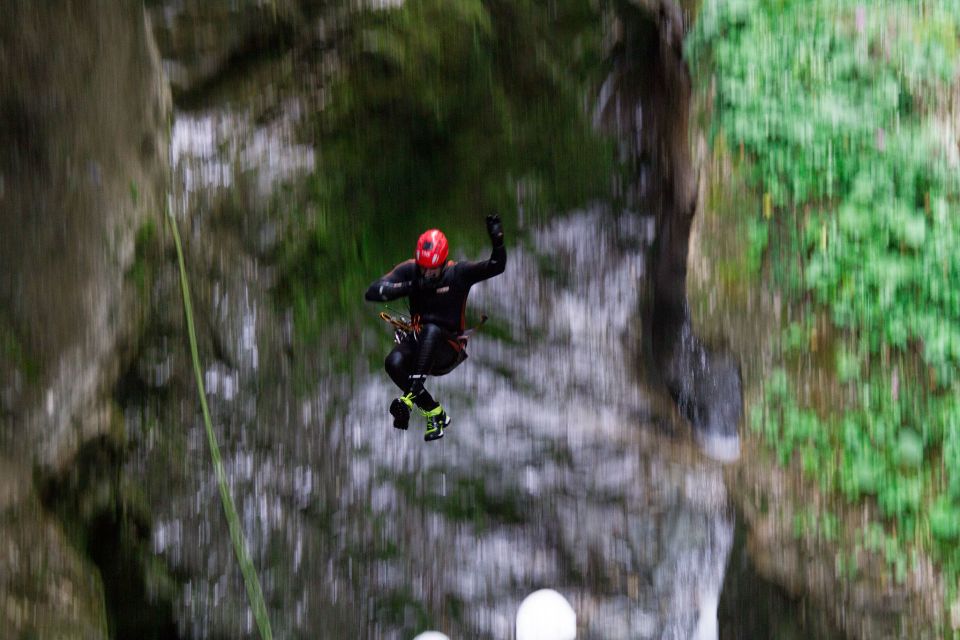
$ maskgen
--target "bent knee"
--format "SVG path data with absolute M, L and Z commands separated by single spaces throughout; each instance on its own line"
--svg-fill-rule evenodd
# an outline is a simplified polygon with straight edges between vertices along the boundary
M 389 373 L 403 373 L 406 368 L 406 358 L 403 353 L 396 351 L 392 351 L 386 356 L 384 364 L 385 370 Z

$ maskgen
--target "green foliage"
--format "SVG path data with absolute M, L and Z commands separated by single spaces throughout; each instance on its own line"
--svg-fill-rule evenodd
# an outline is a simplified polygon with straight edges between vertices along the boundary
M 406 590 L 396 589 L 376 598 L 373 605 L 378 622 L 395 626 L 402 626 L 405 633 L 410 634 L 416 633 L 421 630 L 433 626 L 431 617 L 425 605 Z
M 960 536 L 960 520 L 957 516 L 958 507 L 949 498 L 941 497 L 934 504 L 931 510 L 930 521 L 932 534 L 940 541 L 947 542 L 955 542 Z
M 923 448 L 923 442 L 920 436 L 914 430 L 907 428 L 901 428 L 898 435 L 898 440 L 896 452 L 896 458 L 902 467 L 911 468 L 919 468 L 922 463 L 924 455 Z
M 858 0 L 706 0 L 687 47 L 688 58 L 715 90 L 712 138 L 728 148 L 743 148 L 750 184 L 770 200 L 773 276 L 781 289 L 793 295 L 794 308 L 810 304 L 832 323 L 828 379 L 856 386 L 856 399 L 847 406 L 821 409 L 815 414 L 796 401 L 793 369 L 775 370 L 768 379 L 762 405 L 755 410 L 754 426 L 785 464 L 792 462 L 851 501 L 875 501 L 885 522 L 899 532 L 877 543 L 899 580 L 906 574 L 908 541 L 918 541 L 954 579 L 960 572 L 960 556 L 955 541 L 960 532 L 960 223 L 960 179 L 953 142 L 938 123 L 935 111 L 959 70 L 960 3 L 948 1 L 916 3 L 905 0 L 865 3 Z M 787 325 L 780 340 L 785 352 L 795 358 L 814 343 L 813 325 L 807 319 Z
M 151 261 L 155 259 L 159 248 L 156 224 L 152 219 L 148 219 L 137 231 L 135 238 L 134 260 L 128 272 L 128 277 L 132 279 L 141 296 L 148 295 L 148 284 L 152 276 Z
M 820 513 L 812 509 L 807 509 L 796 513 L 794 517 L 794 536 L 800 538 L 815 535 L 822 538 L 827 541 L 833 541 L 837 539 L 839 524 L 836 515 L 828 512 Z
M 775 204 L 810 201 L 847 191 L 854 177 L 876 157 L 878 131 L 895 131 L 900 118 L 910 113 L 932 82 L 949 78 L 956 69 L 956 38 L 960 16 L 956 3 L 933 3 L 925 18 L 906 0 L 865 8 L 854 0 L 706 0 L 686 51 L 695 64 L 709 62 L 716 88 L 714 135 L 721 133 L 759 159 L 754 168 L 754 176 L 772 196 Z M 891 33 L 891 20 L 899 20 L 901 29 Z M 936 38 L 921 40 L 924 34 L 936 34 Z M 864 15 L 857 19 L 858 7 Z
M 807 258 L 800 284 L 831 309 L 835 325 L 864 332 L 874 354 L 885 345 L 903 348 L 911 341 L 921 341 L 924 358 L 945 388 L 954 380 L 960 360 L 960 252 L 956 251 L 960 230 L 957 213 L 958 175 L 945 160 L 942 133 L 914 113 L 934 77 L 952 77 L 957 59 L 951 58 L 960 24 L 960 9 L 932 6 L 931 11 L 942 23 L 907 12 L 908 3 L 890 3 L 863 11 L 859 27 L 855 2 L 755 2 L 707 3 L 687 51 L 697 60 L 709 48 L 717 86 L 716 131 L 744 146 L 751 156 L 754 183 L 770 194 L 776 205 L 829 201 L 829 208 L 807 220 L 802 250 Z M 921 75 L 915 62 L 927 54 L 930 71 Z M 889 34 L 889 19 L 901 20 L 902 32 Z M 897 46 L 903 58 L 883 55 Z
M 861 366 L 861 361 L 858 354 L 844 348 L 840 348 L 836 353 L 836 376 L 838 381 L 842 383 L 848 382 L 859 379 Z
M 340 56 L 342 68 L 329 90 L 330 100 L 313 131 L 322 158 L 308 193 L 291 208 L 299 234 L 284 250 L 282 296 L 293 305 L 300 334 L 305 335 L 358 303 L 367 284 L 397 262 L 411 256 L 415 239 L 425 228 L 441 227 L 451 240 L 453 254 L 485 243 L 483 216 L 492 211 L 503 213 L 509 232 L 514 226 L 517 193 L 523 191 L 527 215 L 573 207 L 607 192 L 614 166 L 613 146 L 594 132 L 583 105 L 601 71 L 601 24 L 596 6 L 587 0 L 566 0 L 545 5 L 531 0 L 413 0 L 393 9 L 363 9 L 349 16 Z
M 813 332 L 812 322 L 807 321 L 803 322 L 790 322 L 783 331 L 781 338 L 781 348 L 786 353 L 791 353 L 802 352 L 809 346 Z
M 409 476 L 399 476 L 390 480 L 411 499 L 434 511 L 441 513 L 450 520 L 470 523 L 477 528 L 485 528 L 494 523 L 519 524 L 525 522 L 527 518 L 523 501 L 520 497 L 508 491 L 490 489 L 480 477 L 468 476 L 450 477 L 448 487 L 443 495 L 430 491 L 425 492 Z
M 768 245 L 769 239 L 769 229 L 767 224 L 755 219 L 750 219 L 747 226 L 746 269 L 750 272 L 754 272 L 758 271 L 761 265 L 764 253 Z
M 22 340 L 21 335 L 7 318 L 4 313 L 0 310 L 0 373 L 5 373 L 7 368 L 19 370 L 24 375 L 27 382 L 32 385 L 38 383 L 42 373 L 39 363 L 32 355 Z

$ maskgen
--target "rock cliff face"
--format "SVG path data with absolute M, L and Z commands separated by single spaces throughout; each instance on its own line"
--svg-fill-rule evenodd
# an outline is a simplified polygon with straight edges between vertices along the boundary
M 156 3 L 149 9 L 155 36 L 164 61 L 164 69 L 174 94 L 187 103 L 193 98 L 202 98 L 204 89 L 236 67 L 242 67 L 245 59 L 260 57 L 265 50 L 287 48 L 310 24 L 310 18 L 335 3 L 306 0 L 187 0 L 172 2 L 168 0 Z
M 108 428 L 110 414 L 101 400 L 115 380 L 124 343 L 133 335 L 139 312 L 130 271 L 134 264 L 136 234 L 146 225 L 159 226 L 164 204 L 169 103 L 157 56 L 141 5 L 135 2 L 70 2 L 37 3 L 20 0 L 7 4 L 0 36 L 0 117 L 5 124 L 0 135 L 0 305 L 0 328 L 4 336 L 0 405 L 5 425 L 2 430 L 3 450 L 48 467 L 68 460 L 83 440 Z
M 136 241 L 161 225 L 166 186 L 169 98 L 142 3 L 131 1 L 6 1 L 0 27 L 0 237 L 0 540 L 0 637 L 101 637 L 106 635 L 102 586 L 98 575 L 77 552 L 55 518 L 42 509 L 32 478 L 37 467 L 44 473 L 68 467 L 82 444 L 109 431 L 114 424 L 111 395 L 146 306 L 138 289 Z
M 629 165 L 634 180 L 624 195 L 628 206 L 652 210 L 657 222 L 657 240 L 650 262 L 651 301 L 644 314 L 649 327 L 646 346 L 658 375 L 689 422 L 700 445 L 712 457 L 726 461 L 737 456 L 739 444 L 737 428 L 742 413 L 740 372 L 736 358 L 726 351 L 704 343 L 692 328 L 686 293 L 688 243 L 697 205 L 697 177 L 690 151 L 689 117 L 691 100 L 690 76 L 683 55 L 684 15 L 674 2 L 632 2 L 632 9 L 622 8 L 617 29 L 619 40 L 611 54 L 612 72 L 602 91 L 598 116 L 602 125 L 617 132 L 622 156 L 633 158 Z M 623 87 L 635 95 L 637 107 L 631 110 L 609 97 Z

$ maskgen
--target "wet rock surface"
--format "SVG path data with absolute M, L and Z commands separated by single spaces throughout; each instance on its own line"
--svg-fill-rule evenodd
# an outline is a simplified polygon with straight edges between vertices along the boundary
M 4 449 L 46 465 L 63 464 L 88 437 L 104 430 L 99 405 L 117 373 L 125 349 L 135 336 L 138 315 L 134 287 L 126 275 L 135 262 L 135 236 L 142 226 L 160 221 L 165 192 L 167 93 L 142 7 L 136 3 L 96 2 L 82 8 L 71 2 L 37 4 L 17 1 L 8 4 L 0 40 L 0 108 L 4 124 L 0 139 L 0 295 L 0 327 L 5 345 L 0 363 L 4 425 L 1 436 Z
M 19 500 L 15 507 L 0 507 L 0 636 L 12 638 L 47 637 L 80 637 L 96 639 L 109 637 L 104 609 L 103 587 L 97 571 L 76 549 L 64 533 L 58 520 L 50 515 L 34 497 Z
M 4 637 L 108 637 L 103 586 L 97 570 L 76 538 L 38 499 L 35 477 L 68 468 L 85 441 L 112 432 L 120 423 L 109 394 L 138 334 L 143 308 L 137 288 L 137 238 L 160 220 L 166 189 L 166 130 L 169 111 L 168 94 L 142 5 L 135 2 L 12 2 L 5 3 L 0 30 L 0 237 L 0 571 L 0 634 Z
M 223 76 L 272 50 L 282 51 L 309 32 L 316 35 L 324 30 L 324 20 L 316 21 L 332 3 L 303 0 L 162 0 L 152 3 L 149 9 L 155 37 L 164 60 L 164 70 L 174 93 L 181 103 L 197 100 Z
M 697 179 L 690 152 L 688 123 L 691 95 L 689 73 L 682 55 L 683 15 L 672 3 L 636 3 L 633 9 L 621 13 L 616 31 L 619 35 L 611 50 L 612 70 L 601 91 L 596 114 L 597 124 L 618 134 L 621 157 L 631 170 L 632 180 L 625 186 L 623 196 L 628 205 L 646 209 L 654 216 L 658 236 L 649 256 L 651 287 L 643 311 L 647 323 L 643 346 L 653 370 L 652 383 L 665 386 L 706 452 L 720 460 L 735 460 L 739 453 L 739 431 L 742 415 L 742 396 L 739 364 L 732 351 L 716 349 L 706 344 L 695 334 L 686 297 L 687 260 L 690 234 L 697 203 Z

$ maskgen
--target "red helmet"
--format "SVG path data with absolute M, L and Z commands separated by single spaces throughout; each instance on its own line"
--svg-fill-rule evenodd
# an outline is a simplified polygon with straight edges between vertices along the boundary
M 448 255 L 448 243 L 444 234 L 439 229 L 432 229 L 425 232 L 419 237 L 415 254 L 416 262 L 419 266 L 426 269 L 435 268 L 444 264 Z

